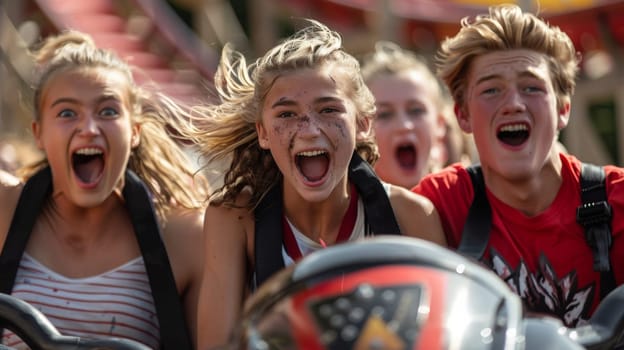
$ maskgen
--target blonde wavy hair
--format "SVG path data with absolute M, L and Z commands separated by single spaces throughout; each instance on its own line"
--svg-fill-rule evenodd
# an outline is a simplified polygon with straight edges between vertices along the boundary
M 293 71 L 306 68 L 315 68 L 330 63 L 340 67 L 348 73 L 342 76 L 350 78 L 348 96 L 352 98 L 357 109 L 358 124 L 373 117 L 375 112 L 374 98 L 362 79 L 359 62 L 342 48 L 341 35 L 315 20 L 308 20 L 310 25 L 300 30 L 270 50 L 251 64 L 247 64 L 245 57 L 227 44 L 224 48 L 214 81 L 220 104 L 199 106 L 192 111 L 194 125 L 193 138 L 207 157 L 207 162 L 228 160 L 231 164 L 224 175 L 223 185 L 210 195 L 209 200 L 211 204 L 228 206 L 253 208 L 273 185 L 281 181 L 282 176 L 269 151 L 260 148 L 256 131 L 256 122 L 260 121 L 263 102 L 274 81 L 279 77 Z M 371 135 L 356 141 L 356 149 L 362 157 L 372 164 L 378 159 L 378 150 Z M 238 196 L 245 189 L 250 190 L 251 198 L 247 203 L 237 203 Z
M 135 84 L 130 66 L 123 60 L 110 51 L 98 48 L 90 36 L 76 31 L 67 31 L 48 38 L 33 53 L 37 68 L 38 78 L 34 86 L 34 118 L 39 121 L 41 113 L 40 107 L 42 94 L 49 79 L 55 75 L 77 68 L 105 68 L 121 72 L 127 79 L 133 122 L 140 124 L 140 144 L 132 150 L 127 167 L 138 175 L 149 188 L 153 195 L 153 200 L 160 219 L 164 222 L 167 213 L 174 207 L 180 207 L 192 209 L 201 208 L 207 193 L 207 181 L 200 175 L 196 175 L 178 141 L 171 135 L 182 135 L 176 131 L 186 128 L 181 124 L 184 119 L 177 115 L 180 111 L 176 109 L 169 99 L 162 95 L 152 94 Z M 37 163 L 26 167 L 19 172 L 26 179 L 37 170 L 47 165 L 47 158 Z
M 458 34 L 442 42 L 437 54 L 436 59 L 438 74 L 448 87 L 453 98 L 460 108 L 464 108 L 468 69 L 472 61 L 476 57 L 495 51 L 517 49 L 528 49 L 544 54 L 548 60 L 559 107 L 573 95 L 580 56 L 576 51 L 570 38 L 557 27 L 550 25 L 533 14 L 523 12 L 519 6 L 507 4 L 489 7 L 489 14 L 478 15 L 472 22 L 467 18 L 462 19 L 461 28 Z

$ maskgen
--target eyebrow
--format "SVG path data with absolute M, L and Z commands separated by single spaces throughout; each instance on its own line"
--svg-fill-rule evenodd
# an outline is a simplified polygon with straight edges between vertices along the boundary
M 275 108 L 281 106 L 291 106 L 297 104 L 292 100 L 290 100 L 286 98 L 280 98 L 279 100 L 274 103 L 271 107 L 271 108 Z
M 502 78 L 500 74 L 491 74 L 482 77 L 477 80 L 476 84 L 479 84 L 485 81 L 491 80 L 494 79 Z M 519 75 L 520 77 L 531 78 L 537 78 L 535 79 L 543 80 L 542 78 L 535 74 L 530 71 L 522 71 Z
M 281 106 L 293 106 L 298 104 L 294 101 L 294 100 L 285 97 L 281 98 L 272 105 L 271 108 L 275 108 Z M 320 97 L 314 100 L 313 102 L 314 104 L 332 102 L 341 102 L 342 100 L 336 97 L 328 96 L 324 97 Z
M 79 104 L 79 103 L 78 99 L 67 97 L 63 97 L 54 101 L 51 105 L 51 107 L 53 107 L 59 104 L 64 103 Z M 96 104 L 99 104 L 109 100 L 120 100 L 117 95 L 111 94 L 109 95 L 105 95 L 101 96 L 96 100 Z

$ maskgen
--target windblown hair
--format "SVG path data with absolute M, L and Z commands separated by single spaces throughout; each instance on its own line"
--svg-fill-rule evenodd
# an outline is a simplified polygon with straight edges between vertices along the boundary
M 196 107 L 193 112 L 195 126 L 194 135 L 195 142 L 200 146 L 208 161 L 230 161 L 230 165 L 224 176 L 223 185 L 210 195 L 209 200 L 211 204 L 239 207 L 253 208 L 272 186 L 281 181 L 282 176 L 269 151 L 263 149 L 259 146 L 255 123 L 261 120 L 261 111 L 266 95 L 277 78 L 300 69 L 320 67 L 327 64 L 332 64 L 346 73 L 342 76 L 350 80 L 347 85 L 351 89 L 345 92 L 352 98 L 357 110 L 358 123 L 374 116 L 375 110 L 374 99 L 361 76 L 359 62 L 352 56 L 343 50 L 341 36 L 317 21 L 309 20 L 311 25 L 300 30 L 249 65 L 242 54 L 234 50 L 228 44 L 224 47 L 220 63 L 215 77 L 215 87 L 220 99 L 220 104 Z M 369 163 L 374 163 L 378 158 L 377 148 L 371 136 L 361 140 L 356 140 L 356 149 Z M 237 203 L 238 195 L 246 189 L 251 191 L 251 199 L 246 203 Z
M 456 103 L 463 109 L 465 99 L 468 69 L 475 57 L 498 50 L 526 49 L 531 50 L 544 54 L 548 60 L 559 107 L 567 99 L 573 95 L 580 56 L 576 51 L 570 38 L 557 27 L 551 26 L 547 23 L 533 14 L 525 13 L 517 5 L 499 5 L 489 7 L 489 14 L 479 15 L 472 22 L 467 18 L 462 19 L 460 33 L 443 41 L 436 57 L 438 70 L 438 74 L 448 87 Z
M 180 123 L 184 120 L 175 114 L 180 112 L 162 95 L 155 95 L 137 86 L 134 82 L 130 66 L 112 52 L 98 48 L 88 35 L 75 31 L 67 31 L 55 36 L 47 38 L 34 53 L 35 60 L 38 66 L 38 78 L 34 87 L 34 117 L 38 121 L 41 115 L 41 98 L 47 82 L 56 74 L 62 74 L 73 69 L 94 68 L 104 68 L 119 71 L 127 78 L 130 104 L 133 122 L 140 124 L 140 144 L 132 150 L 127 166 L 140 177 L 152 192 L 155 206 L 162 222 L 172 207 L 201 208 L 207 192 L 207 181 L 195 172 L 178 142 L 171 135 L 177 135 L 177 130 L 184 128 Z M 37 170 L 47 165 L 47 158 L 40 162 L 28 167 L 21 172 L 27 176 Z
M 375 44 L 375 48 L 373 52 L 362 57 L 362 74 L 366 83 L 369 84 L 378 77 L 387 76 L 394 76 L 407 71 L 416 71 L 424 75 L 431 85 L 430 86 L 435 89 L 435 103 L 438 109 L 442 110 L 446 105 L 446 94 L 445 87 L 439 78 L 435 74 L 428 64 L 425 58 L 411 51 L 402 48 L 394 42 L 386 41 L 380 41 Z

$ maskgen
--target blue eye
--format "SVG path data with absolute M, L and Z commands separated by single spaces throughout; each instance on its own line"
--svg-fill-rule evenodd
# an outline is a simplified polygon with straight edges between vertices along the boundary
M 99 113 L 100 116 L 105 117 L 115 117 L 119 115 L 119 112 L 115 109 L 110 107 L 106 107 L 102 109 L 101 109 Z
M 76 115 L 76 114 L 73 110 L 69 109 L 64 109 L 60 111 L 57 116 L 61 118 L 68 118 L 75 117 Z

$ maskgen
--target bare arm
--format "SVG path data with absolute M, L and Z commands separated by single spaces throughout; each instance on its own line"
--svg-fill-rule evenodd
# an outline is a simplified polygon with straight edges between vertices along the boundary
M 175 210 L 169 215 L 164 237 L 179 293 L 182 297 L 184 310 L 192 341 L 195 342 L 197 331 L 197 311 L 200 287 L 203 269 L 204 253 L 202 245 L 203 239 L 203 210 L 179 209 L 181 210 Z
M 198 349 L 202 350 L 225 344 L 241 313 L 245 295 L 247 276 L 247 232 L 253 229 L 253 218 L 247 210 L 211 206 L 206 209 L 204 228 L 205 248 L 205 262 L 198 311 Z
M 438 213 L 431 201 L 425 197 L 412 192 L 406 189 L 396 186 L 392 186 L 390 193 L 390 200 L 402 234 L 431 241 L 443 246 L 447 245 L 446 239 L 444 233 Z

